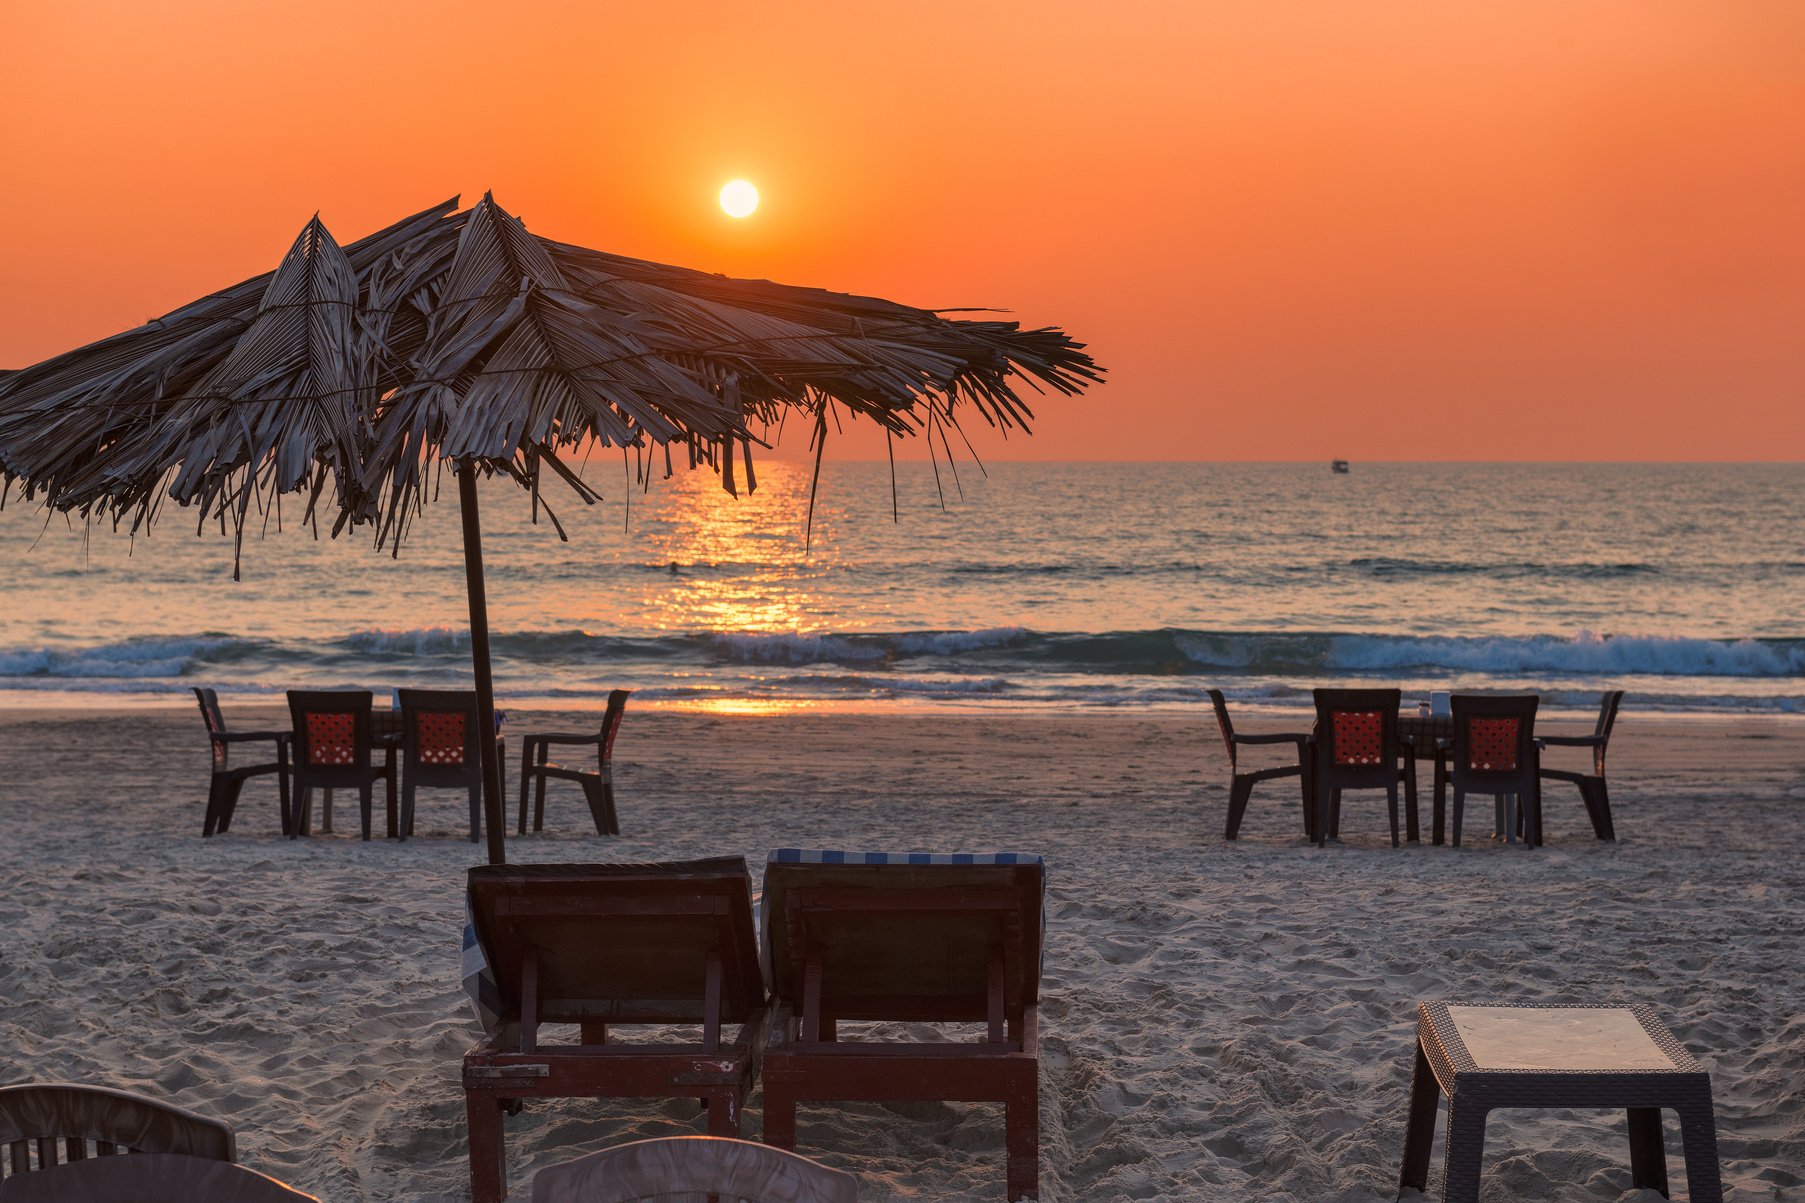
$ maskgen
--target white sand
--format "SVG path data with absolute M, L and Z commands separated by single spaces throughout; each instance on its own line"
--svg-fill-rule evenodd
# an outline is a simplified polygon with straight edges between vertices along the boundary
M 1714 1076 L 1723 1175 L 1732 1200 L 1805 1199 L 1805 724 L 1623 722 L 1613 757 L 1619 844 L 1597 845 L 1570 789 L 1548 798 L 1549 847 L 1388 848 L 1382 799 L 1351 796 L 1340 847 L 1304 846 L 1287 782 L 1260 787 L 1237 845 L 1221 842 L 1226 767 L 1208 717 L 715 717 L 630 711 L 617 753 L 624 838 L 598 839 L 575 792 L 552 797 L 547 834 L 510 842 L 515 860 L 655 859 L 742 853 L 756 868 L 776 845 L 1039 851 L 1051 861 L 1049 946 L 1043 990 L 1042 1199 L 1383 1201 L 1396 1191 L 1416 999 L 1651 1003 Z M 0 1037 L 6 1081 L 73 1079 L 134 1089 L 234 1121 L 244 1162 L 335 1203 L 468 1197 L 459 1059 L 478 1034 L 456 980 L 464 869 L 475 860 L 452 793 L 422 804 L 422 839 L 361 844 L 341 805 L 338 837 L 280 841 L 272 784 L 252 783 L 229 836 L 202 841 L 205 750 L 197 714 L 160 708 L 116 716 L 0 713 Z M 800 1150 L 860 1175 L 870 1199 L 1002 1199 L 1001 1108 L 976 1105 L 821 1104 L 801 1111 Z M 1486 1199 L 1632 1200 L 1622 1116 L 1500 1113 L 1489 1130 Z M 701 1129 L 693 1102 L 541 1102 L 507 1124 L 511 1187 L 524 1198 L 532 1170 L 609 1142 Z M 1671 1116 L 1667 1131 L 1676 1198 L 1684 1185 Z M 552 716 L 517 714 L 513 732 L 543 727 Z M 277 718 L 238 710 L 240 726 Z

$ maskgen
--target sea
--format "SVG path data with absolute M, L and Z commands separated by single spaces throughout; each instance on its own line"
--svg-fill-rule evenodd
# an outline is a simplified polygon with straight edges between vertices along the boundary
M 812 463 L 764 462 L 752 496 L 730 497 L 706 470 L 637 483 L 619 462 L 597 457 L 585 474 L 605 495 L 593 507 L 548 484 L 540 506 L 509 480 L 483 483 L 483 543 L 499 705 L 596 707 L 615 686 L 635 690 L 635 704 L 753 714 L 805 710 L 1197 711 L 1212 686 L 1254 711 L 1303 710 L 1315 685 L 1399 685 L 1408 703 L 1435 690 L 1538 691 L 1548 708 L 1590 711 L 1604 689 L 1623 688 L 1637 711 L 1747 715 L 1805 714 L 1805 464 L 1355 464 L 1343 475 L 1323 463 L 912 463 L 827 462 L 811 506 Z M 189 699 L 192 685 L 272 698 L 287 688 L 467 686 L 470 676 L 466 581 L 455 487 L 449 474 L 396 557 L 355 531 L 334 539 L 303 526 L 296 500 L 258 519 L 237 560 L 232 538 L 170 505 L 150 533 L 131 536 L 10 502 L 0 513 L 0 706 L 30 707 Z

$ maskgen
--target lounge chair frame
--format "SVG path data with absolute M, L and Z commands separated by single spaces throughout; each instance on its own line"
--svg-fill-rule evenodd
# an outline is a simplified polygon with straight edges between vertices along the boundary
M 469 1128 L 473 1203 L 496 1203 L 506 1196 L 502 1115 L 517 1099 L 566 1097 L 672 1097 L 704 1100 L 710 1135 L 737 1136 L 744 1103 L 754 1081 L 769 1015 L 753 924 L 750 878 L 742 858 L 720 859 L 666 864 L 482 866 L 469 870 L 470 913 L 501 997 L 500 1025 L 464 1058 L 463 1073 Z M 698 1024 L 702 1030 L 692 1042 L 620 1043 L 611 1027 L 639 1024 Z M 539 1030 L 546 1023 L 579 1024 L 579 1044 L 545 1044 Z M 730 1043 L 723 1029 L 735 1023 L 740 1031 Z
M 1254 786 L 1263 781 L 1291 777 L 1300 777 L 1303 826 L 1307 834 L 1313 826 L 1310 797 L 1302 782 L 1305 772 L 1307 733 L 1293 732 L 1251 735 L 1235 731 L 1222 691 L 1214 688 L 1207 690 L 1227 753 L 1231 775 L 1231 785 L 1225 825 L 1225 840 L 1235 841 Z M 1238 752 L 1242 746 L 1293 744 L 1298 763 L 1242 772 L 1238 765 Z
M 1538 770 L 1541 779 L 1567 782 L 1577 786 L 1597 839 L 1614 842 L 1615 836 L 1606 781 L 1606 754 L 1611 733 L 1625 692 L 1618 690 L 1606 692 L 1602 698 L 1599 716 L 1593 734 L 1589 736 L 1565 736 L 1545 735 L 1538 737 L 1537 744 L 1539 751 L 1551 747 L 1587 747 L 1593 752 L 1593 773 L 1543 767 Z
M 1038 995 L 1044 867 L 1036 861 L 1022 864 L 771 863 L 766 876 L 765 921 L 775 1000 L 771 1036 L 764 1055 L 764 1140 L 782 1149 L 795 1148 L 797 1103 L 833 1100 L 930 1100 L 1003 1102 L 1006 1109 L 1006 1187 L 1008 1199 L 1038 1198 Z M 976 1043 L 841 1040 L 841 1021 L 984 1022 L 987 1031 Z M 920 979 L 958 984 L 958 991 L 897 988 L 918 971 Z
M 202 834 L 206 837 L 229 830 L 243 784 L 247 779 L 274 773 L 277 777 L 281 833 L 289 835 L 292 821 L 290 802 L 289 759 L 290 732 L 278 730 L 228 731 L 214 688 L 194 687 L 194 692 L 208 732 L 212 768 Z M 232 766 L 229 761 L 232 746 L 253 743 L 273 743 L 276 755 L 274 762 Z
M 546 784 L 551 779 L 571 781 L 580 784 L 599 835 L 620 834 L 612 781 L 612 752 L 631 690 L 617 689 L 610 692 L 601 724 L 596 734 L 556 732 L 523 736 L 518 834 L 527 834 L 529 786 L 533 797 L 533 831 L 543 830 Z M 549 763 L 550 750 L 553 745 L 597 748 L 597 768 L 593 770 Z

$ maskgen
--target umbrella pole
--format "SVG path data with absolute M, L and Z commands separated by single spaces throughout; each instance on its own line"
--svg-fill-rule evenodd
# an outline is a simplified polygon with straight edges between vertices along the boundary
M 494 696 L 476 481 L 476 463 L 468 459 L 459 461 L 456 470 L 463 535 L 470 618 L 472 655 L 479 721 L 484 727 L 476 741 L 480 758 L 489 864 L 506 863 L 504 814 L 493 726 Z

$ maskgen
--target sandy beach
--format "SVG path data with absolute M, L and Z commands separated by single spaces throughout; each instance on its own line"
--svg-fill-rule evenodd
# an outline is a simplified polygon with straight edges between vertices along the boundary
M 1576 794 L 1555 789 L 1547 799 L 1548 847 L 1534 854 L 1472 837 L 1466 848 L 1388 847 L 1382 797 L 1350 796 L 1339 847 L 1306 847 L 1284 782 L 1257 791 L 1238 844 L 1221 841 L 1227 768 L 1208 716 L 1039 716 L 629 713 L 616 754 L 623 837 L 597 838 L 576 794 L 552 795 L 545 834 L 509 841 L 517 861 L 648 860 L 742 853 L 758 872 L 772 846 L 1037 851 L 1050 861 L 1049 930 L 1042 998 L 1042 1198 L 1382 1202 L 1396 1191 L 1417 999 L 1650 1003 L 1713 1074 L 1726 1196 L 1739 1201 L 1805 1199 L 1805 803 L 1805 722 L 1641 719 L 1631 706 L 1611 750 L 1618 844 L 1594 842 Z M 0 928 L 0 1042 L 9 1050 L 6 1081 L 73 1080 L 123 1086 L 233 1121 L 243 1162 L 335 1203 L 468 1197 L 460 1059 L 479 1034 L 457 980 L 464 869 L 476 860 L 451 793 L 426 796 L 414 841 L 360 843 L 341 798 L 337 836 L 280 840 L 273 784 L 250 785 L 230 835 L 202 841 L 206 750 L 196 713 L 176 708 L 0 713 Z M 860 1175 L 867 1199 L 1002 1199 L 1001 1108 L 947 1104 L 805 1106 L 799 1150 Z M 1486 1199 L 1653 1200 L 1630 1190 L 1622 1116 L 1503 1112 L 1489 1127 Z M 509 1184 L 523 1198 L 533 1170 L 610 1142 L 702 1130 L 693 1103 L 543 1103 L 508 1121 Z M 515 712 L 513 732 L 583 721 L 579 716 Z M 227 711 L 236 726 L 276 724 L 278 713 L 239 706 Z M 758 1135 L 756 1095 L 744 1131 Z

